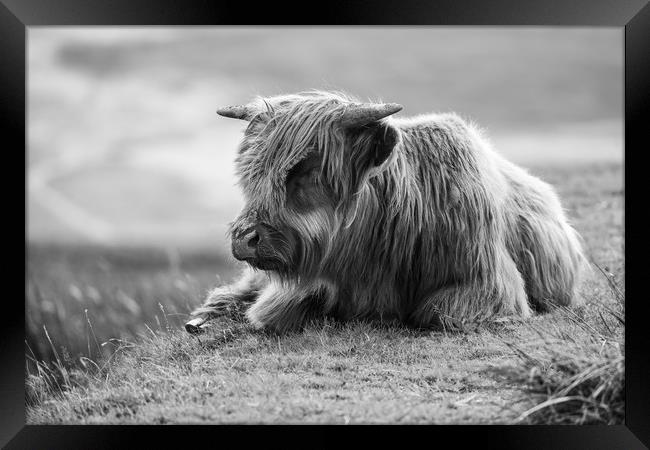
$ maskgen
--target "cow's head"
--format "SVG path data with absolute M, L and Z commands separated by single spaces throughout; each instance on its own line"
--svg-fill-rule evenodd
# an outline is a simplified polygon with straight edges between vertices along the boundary
M 242 212 L 232 225 L 232 252 L 237 259 L 246 261 L 256 268 L 301 276 L 317 275 L 322 261 L 330 246 L 332 237 L 346 212 L 354 201 L 355 194 L 370 177 L 384 168 L 400 138 L 399 131 L 383 118 L 402 110 L 402 106 L 395 104 L 373 103 L 360 103 L 342 95 L 323 92 L 309 92 L 263 99 L 259 98 L 247 105 L 226 107 L 216 111 L 222 116 L 249 121 L 239 149 L 236 164 L 246 203 Z

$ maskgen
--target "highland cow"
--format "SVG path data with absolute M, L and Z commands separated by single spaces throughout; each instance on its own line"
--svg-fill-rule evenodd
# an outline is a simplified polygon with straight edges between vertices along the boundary
M 313 318 L 331 316 L 343 320 L 356 318 L 394 320 L 416 327 L 439 327 L 486 320 L 503 314 L 525 317 L 554 305 L 571 305 L 578 302 L 577 287 L 584 259 L 579 237 L 568 222 L 552 187 L 496 154 L 478 129 L 455 114 L 432 114 L 409 118 L 392 117 L 403 107 L 392 103 L 361 103 L 344 94 L 315 91 L 256 100 L 246 105 L 219 109 L 219 115 L 249 121 L 235 161 L 246 205 L 231 227 L 233 256 L 251 266 L 237 283 L 213 290 L 185 327 L 191 333 L 200 332 L 213 317 L 238 312 L 256 327 L 279 331 L 297 329 Z

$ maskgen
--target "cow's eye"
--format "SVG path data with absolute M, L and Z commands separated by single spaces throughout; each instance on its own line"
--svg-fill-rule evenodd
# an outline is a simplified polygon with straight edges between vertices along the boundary
M 317 183 L 319 175 L 319 171 L 317 168 L 313 168 L 306 171 L 302 171 L 298 173 L 290 173 L 287 179 L 287 187 L 292 191 L 303 189 L 310 187 Z
M 312 168 L 308 173 L 308 180 L 310 183 L 314 183 L 318 182 L 320 174 L 320 168 Z
M 311 208 L 318 197 L 319 190 L 320 166 L 320 159 L 317 157 L 309 157 L 294 166 L 287 175 L 286 184 L 287 201 L 289 205 L 300 210 L 305 210 Z
M 301 186 L 310 183 L 315 183 L 318 179 L 320 171 L 320 160 L 315 157 L 308 157 L 290 169 L 287 175 L 286 182 L 287 186 L 293 184 L 297 184 Z

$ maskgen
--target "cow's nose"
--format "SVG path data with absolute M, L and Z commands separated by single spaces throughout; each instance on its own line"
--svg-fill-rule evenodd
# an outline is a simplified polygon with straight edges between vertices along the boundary
M 259 233 L 253 229 L 233 240 L 232 245 L 232 252 L 234 257 L 239 260 L 253 259 L 257 257 L 257 248 L 260 238 Z

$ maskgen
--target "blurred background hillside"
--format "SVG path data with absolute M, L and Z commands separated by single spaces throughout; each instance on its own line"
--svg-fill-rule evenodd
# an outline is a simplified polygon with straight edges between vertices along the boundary
M 623 35 L 620 29 L 419 27 L 213 28 L 53 28 L 29 27 L 28 34 L 28 242 L 64 243 L 208 249 L 227 252 L 225 230 L 242 205 L 233 172 L 233 159 L 245 123 L 216 116 L 217 107 L 245 102 L 255 95 L 268 95 L 314 88 L 341 89 L 365 99 L 379 99 L 404 104 L 403 115 L 453 110 L 485 127 L 497 150 L 525 166 L 577 164 L 583 162 L 623 162 Z

